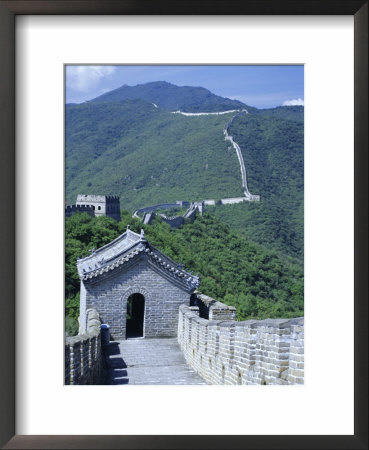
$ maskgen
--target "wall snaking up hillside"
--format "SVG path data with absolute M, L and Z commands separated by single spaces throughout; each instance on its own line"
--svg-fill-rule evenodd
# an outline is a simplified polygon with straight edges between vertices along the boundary
M 99 315 L 95 309 L 89 309 L 87 312 L 87 329 L 85 334 L 65 338 L 65 385 L 72 385 L 99 384 L 101 377 L 102 366 L 101 333 L 101 327 Z
M 304 383 L 304 318 L 286 319 L 249 320 L 240 322 L 232 320 L 209 320 L 199 317 L 199 306 L 189 306 L 182 305 L 179 312 L 178 335 L 179 344 L 189 365 L 210 384 L 225 384 L 229 385 L 244 384 L 253 385 L 274 384 L 283 385 Z

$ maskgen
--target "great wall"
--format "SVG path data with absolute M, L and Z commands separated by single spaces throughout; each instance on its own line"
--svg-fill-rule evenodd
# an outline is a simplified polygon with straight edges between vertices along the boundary
M 178 335 L 178 341 L 188 363 L 208 384 L 284 385 L 304 383 L 304 318 L 235 321 L 235 308 L 229 307 L 206 296 L 197 295 L 198 306 L 190 306 L 182 305 L 179 312 Z
M 96 310 L 91 309 L 86 311 L 87 317 L 87 327 L 85 333 L 70 337 L 65 337 L 65 384 L 75 385 L 76 384 L 99 384 L 102 380 L 103 357 L 101 343 L 101 324 L 99 315 Z
M 150 224 L 157 214 L 155 211 L 159 209 L 181 208 L 188 207 L 187 211 L 182 215 L 177 215 L 169 217 L 164 214 L 159 214 L 163 221 L 176 228 L 184 224 L 186 219 L 193 221 L 198 213 L 202 214 L 205 210 L 205 206 L 213 206 L 217 204 L 224 205 L 260 200 L 260 196 L 251 194 L 248 189 L 247 180 L 247 174 L 241 150 L 239 146 L 228 132 L 229 128 L 236 118 L 244 114 L 248 114 L 247 109 L 241 110 L 231 110 L 219 112 L 194 113 L 190 113 L 179 111 L 171 112 L 174 114 L 179 114 L 187 116 L 221 115 L 235 113 L 225 126 L 223 131 L 225 140 L 230 142 L 235 150 L 240 165 L 242 185 L 244 192 L 244 197 L 237 197 L 223 198 L 217 201 L 212 199 L 201 200 L 197 202 L 179 201 L 175 203 L 165 203 L 142 207 L 134 211 L 132 217 L 140 218 L 144 224 Z M 86 212 L 92 217 L 105 215 L 114 219 L 120 222 L 120 202 L 119 197 L 114 196 L 94 195 L 78 194 L 75 205 L 67 205 L 65 208 L 65 216 L 68 217 L 78 212 Z
M 74 214 L 80 212 L 85 212 L 94 217 L 105 216 L 110 217 L 118 221 L 122 220 L 121 219 L 120 212 L 120 200 L 118 196 L 94 195 L 82 194 L 78 194 L 75 205 L 65 205 L 65 217 L 69 217 Z
M 189 272 L 162 253 L 146 240 L 143 231 L 139 235 L 127 228 L 126 232 L 113 241 L 84 258 L 77 261 L 78 272 L 81 280 L 80 299 L 80 330 L 78 336 L 65 338 L 65 384 L 232 384 L 304 384 L 304 318 L 236 321 L 236 309 L 198 292 L 200 281 L 198 277 Z
M 104 342 L 101 338 L 99 315 L 97 311 L 92 309 L 88 311 L 89 326 L 86 333 L 75 337 L 66 337 L 65 348 L 65 384 L 180 384 L 200 384 L 223 385 L 279 385 L 304 384 L 304 318 L 235 321 L 235 309 L 204 295 L 197 294 L 197 306 L 180 305 L 179 309 L 178 328 L 176 343 L 172 338 L 162 339 L 116 341 Z M 150 376 L 136 368 L 132 369 L 137 364 L 126 364 L 125 361 L 133 361 L 146 370 L 150 370 Z M 178 364 L 179 355 L 178 346 L 187 364 L 187 368 Z M 157 359 L 161 355 L 164 367 L 168 369 L 155 374 L 161 367 Z
M 65 384 L 205 384 L 228 385 L 300 385 L 304 383 L 304 318 L 236 321 L 236 309 L 198 292 L 199 279 L 156 249 L 145 239 L 143 230 L 138 235 L 128 228 L 124 234 L 87 257 L 76 261 L 81 282 L 80 297 L 80 328 L 78 336 L 65 338 Z M 132 217 L 141 218 L 144 224 L 150 224 L 159 209 L 188 208 L 182 216 L 167 216 L 160 213 L 162 220 L 174 227 L 179 227 L 188 219 L 192 220 L 204 211 L 206 205 L 216 205 L 216 200 L 203 200 L 199 202 L 180 201 L 149 206 L 137 209 Z M 83 195 L 79 194 L 75 205 L 66 206 L 66 217 L 78 212 L 86 212 L 91 215 L 108 215 L 120 221 L 119 201 L 117 197 Z M 179 111 L 173 113 L 191 116 L 237 112 L 224 127 L 225 140 L 230 142 L 236 151 L 240 166 L 244 197 L 223 198 L 217 203 L 228 204 L 260 200 L 259 195 L 253 195 L 248 191 L 246 170 L 240 147 L 227 132 L 235 119 L 247 110 L 211 113 L 186 113 Z
M 244 194 L 247 201 L 260 201 L 260 195 L 253 195 L 249 192 L 247 182 L 247 175 L 245 166 L 244 161 L 241 150 L 239 146 L 228 133 L 229 128 L 232 124 L 234 122 L 235 118 L 245 114 L 248 114 L 247 110 L 243 110 L 234 116 L 233 116 L 226 126 L 224 130 L 225 140 L 230 141 L 232 145 L 236 151 L 240 166 L 241 172 L 242 182 L 242 186 L 244 190 Z
M 251 194 L 248 189 L 247 180 L 247 174 L 242 153 L 238 144 L 234 141 L 232 136 L 228 132 L 229 128 L 237 117 L 248 113 L 247 109 L 240 110 L 231 110 L 219 112 L 208 112 L 190 113 L 179 111 L 171 112 L 174 114 L 180 114 L 186 116 L 222 115 L 236 112 L 226 125 L 223 132 L 226 140 L 230 142 L 235 150 L 240 165 L 242 185 L 244 192 L 244 197 L 239 197 L 223 198 L 218 201 L 209 199 L 197 202 L 179 201 L 175 203 L 168 203 L 149 206 L 140 208 L 135 211 L 132 217 L 140 218 L 139 215 L 143 213 L 142 222 L 149 225 L 156 216 L 155 210 L 159 209 L 180 208 L 184 206 L 189 206 L 188 210 L 182 215 L 168 217 L 163 214 L 159 214 L 163 221 L 176 228 L 184 224 L 186 219 L 194 220 L 197 213 L 202 214 L 206 206 L 220 204 L 224 205 L 241 203 L 247 201 L 260 201 L 260 196 Z

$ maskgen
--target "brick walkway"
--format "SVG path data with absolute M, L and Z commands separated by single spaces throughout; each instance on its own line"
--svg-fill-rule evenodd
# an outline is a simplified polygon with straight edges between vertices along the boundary
M 157 385 L 206 385 L 207 383 L 193 370 L 188 366 L 181 351 L 176 338 L 154 339 L 144 339 L 130 339 L 118 342 L 111 342 L 105 347 L 106 357 L 108 365 L 109 379 L 108 384 Z

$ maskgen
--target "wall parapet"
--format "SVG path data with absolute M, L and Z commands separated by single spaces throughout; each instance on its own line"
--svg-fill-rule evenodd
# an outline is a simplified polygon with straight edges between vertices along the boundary
M 95 215 L 94 209 L 90 206 L 84 205 L 67 205 L 65 208 L 65 217 L 69 217 L 74 214 L 77 213 L 81 213 L 85 212 L 89 214 L 92 217 L 96 216 Z
M 159 214 L 162 220 L 174 228 L 178 228 L 185 223 L 185 219 L 188 219 L 192 221 L 196 218 L 197 213 L 201 213 L 201 216 L 205 209 L 205 205 L 204 201 L 198 202 L 177 201 L 176 203 L 171 203 L 154 205 L 138 209 L 134 212 L 132 217 L 139 218 L 139 214 L 143 214 L 142 222 L 145 224 L 151 224 L 153 219 L 158 215 L 154 210 L 161 209 L 167 209 L 175 207 L 188 207 L 187 211 L 183 215 L 175 216 L 167 216 L 164 214 Z
M 227 305 L 216 300 L 199 292 L 195 292 L 193 296 L 192 301 L 193 305 L 198 306 L 199 308 L 200 317 L 205 319 L 212 320 L 236 320 L 236 308 L 232 306 Z
M 179 310 L 178 335 L 178 341 L 187 362 L 208 384 L 233 385 L 237 384 L 254 385 L 272 384 L 277 385 L 304 384 L 304 318 L 284 319 L 250 320 L 239 322 L 232 320 L 209 320 L 199 317 L 199 306 L 190 308 L 183 304 Z
M 101 381 L 102 361 L 101 338 L 101 328 L 99 315 L 97 311 L 93 309 L 86 310 L 87 316 L 87 329 L 85 334 L 65 338 L 65 385 L 76 385 L 97 384 Z

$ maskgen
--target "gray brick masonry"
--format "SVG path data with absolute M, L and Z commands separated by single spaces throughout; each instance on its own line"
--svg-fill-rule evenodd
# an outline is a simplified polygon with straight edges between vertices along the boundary
M 86 293 L 85 304 L 86 309 L 92 308 L 97 310 L 102 321 L 110 326 L 111 336 L 116 340 L 126 339 L 127 301 L 131 294 L 139 293 L 143 295 L 145 300 L 144 313 L 144 337 L 173 337 L 177 336 L 179 306 L 183 304 L 189 304 L 190 294 L 164 276 L 143 256 L 135 258 L 129 267 L 125 265 L 113 271 L 85 284 Z
M 87 329 L 85 334 L 65 338 L 65 384 L 72 385 L 99 384 L 101 375 L 102 361 L 100 326 L 99 316 L 97 311 L 91 309 L 87 311 Z
M 248 384 L 255 385 L 272 384 L 283 385 L 304 383 L 304 318 L 288 319 L 270 319 L 258 321 L 252 320 L 240 322 L 225 320 L 209 320 L 199 317 L 199 306 L 190 307 L 182 305 L 179 312 L 178 333 L 178 341 L 187 362 L 200 376 L 210 384 Z
M 78 272 L 81 280 L 80 301 L 80 333 L 84 333 L 86 328 L 86 309 L 95 309 L 99 314 L 102 321 L 110 326 L 110 333 L 114 340 L 121 340 L 126 338 L 127 326 L 127 301 L 132 294 L 141 294 L 144 300 L 143 313 L 143 337 L 173 337 L 177 336 L 179 306 L 183 304 L 189 305 L 191 295 L 199 284 L 198 278 L 183 269 L 181 265 L 176 263 L 164 255 L 147 242 L 143 232 L 139 234 L 133 232 L 127 227 L 127 231 L 115 240 L 101 248 L 92 252 L 90 256 L 77 261 Z
M 304 384 L 304 318 L 236 321 L 236 309 L 198 292 L 199 279 L 156 249 L 145 239 L 143 231 L 138 235 L 127 228 L 126 232 L 115 240 L 86 257 L 77 261 L 78 271 L 81 280 L 80 303 L 80 335 L 72 338 L 66 338 L 65 357 L 65 384 L 99 384 L 102 365 L 100 326 L 101 322 L 109 324 L 112 340 L 103 348 L 120 350 L 104 358 L 104 369 L 110 366 L 112 376 L 110 382 L 114 384 L 201 384 L 203 379 L 207 384 L 279 385 Z M 132 295 L 134 300 L 140 299 L 140 322 L 143 326 L 143 338 L 135 342 L 127 341 L 127 302 Z M 125 367 L 113 366 L 123 361 Z

